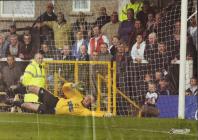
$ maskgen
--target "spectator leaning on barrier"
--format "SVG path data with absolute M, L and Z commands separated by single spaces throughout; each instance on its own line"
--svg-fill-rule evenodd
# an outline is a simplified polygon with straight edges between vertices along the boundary
M 22 84 L 25 86 L 33 85 L 38 86 L 44 88 L 46 83 L 45 82 L 45 72 L 43 60 L 43 55 L 40 53 L 36 53 L 33 60 L 32 61 L 26 68 L 24 74 L 22 76 Z M 26 102 L 38 102 L 38 96 L 34 94 L 30 93 L 29 93 L 25 95 L 24 100 Z
M 14 34 L 10 36 L 10 42 L 7 48 L 6 52 L 6 56 L 11 55 L 16 56 L 14 57 L 19 57 L 19 55 L 21 52 L 21 44 L 18 39 L 17 35 Z
M 136 37 L 136 43 L 132 46 L 131 55 L 132 58 L 134 62 L 138 62 L 139 64 L 143 59 L 144 61 L 144 55 L 145 45 L 145 41 L 143 40 L 143 36 L 140 34 L 139 33 Z
M 19 55 L 20 58 L 25 60 L 29 60 L 33 58 L 35 54 L 38 50 L 35 46 L 32 45 L 31 35 L 27 33 L 25 33 L 23 37 L 23 42 L 21 46 L 21 51 Z

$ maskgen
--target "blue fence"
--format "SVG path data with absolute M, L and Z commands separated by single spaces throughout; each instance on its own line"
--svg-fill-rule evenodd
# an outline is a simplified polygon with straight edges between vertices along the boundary
M 160 111 L 160 117 L 163 118 L 177 118 L 178 116 L 178 95 L 170 95 L 172 96 L 161 95 L 158 100 L 158 104 L 157 105 Z M 195 117 L 195 113 L 198 108 L 198 96 L 186 96 L 185 101 L 185 118 L 188 119 L 194 119 Z

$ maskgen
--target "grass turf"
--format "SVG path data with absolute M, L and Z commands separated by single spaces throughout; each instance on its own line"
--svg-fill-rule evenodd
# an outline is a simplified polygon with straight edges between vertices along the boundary
M 198 140 L 198 121 L 187 120 L 171 119 L 144 118 L 119 117 L 105 118 L 80 117 L 76 116 L 54 115 L 48 115 L 26 114 L 22 114 L 4 113 L 0 113 L 0 140 L 96 140 L 158 140 Z M 188 128 L 192 131 L 188 135 L 170 134 L 168 133 L 171 128 Z M 95 119 L 95 121 L 92 120 Z

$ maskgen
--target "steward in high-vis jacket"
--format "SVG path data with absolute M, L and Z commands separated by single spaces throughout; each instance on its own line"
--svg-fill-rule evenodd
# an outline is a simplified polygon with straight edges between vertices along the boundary
M 32 85 L 44 88 L 45 86 L 45 71 L 43 61 L 43 55 L 40 53 L 36 53 L 34 57 L 34 61 L 33 59 L 32 61 L 26 68 L 24 73 L 22 77 L 22 83 L 25 87 L 26 86 Z M 38 96 L 34 94 L 30 93 L 26 94 L 24 98 L 24 102 L 38 102 Z
M 135 17 L 137 13 L 142 10 L 143 2 L 140 1 L 130 0 L 130 3 L 126 4 L 122 9 L 120 12 L 119 17 L 119 21 L 127 20 L 127 10 L 131 8 L 132 9 L 134 10 Z

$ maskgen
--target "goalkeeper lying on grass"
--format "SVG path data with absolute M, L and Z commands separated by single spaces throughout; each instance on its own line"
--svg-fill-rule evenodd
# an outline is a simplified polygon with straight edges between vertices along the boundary
M 11 105 L 16 106 L 36 112 L 43 114 L 62 114 L 75 115 L 84 116 L 109 117 L 113 115 L 111 113 L 103 112 L 92 111 L 87 108 L 90 108 L 93 103 L 95 103 L 95 99 L 92 95 L 83 96 L 79 91 L 75 89 L 75 84 L 71 83 L 65 83 L 62 88 L 65 98 L 62 98 L 56 97 L 46 89 L 35 86 L 22 87 L 14 89 L 14 93 L 19 93 L 24 94 L 28 92 L 30 92 L 35 93 L 39 98 L 39 102 L 40 100 L 41 104 L 30 103 L 19 101 L 17 101 L 7 100 L 6 103 Z

